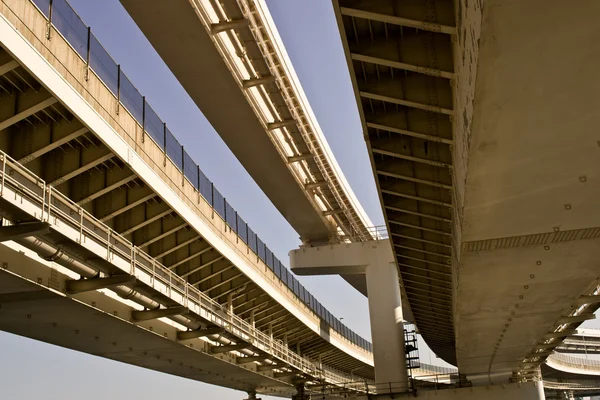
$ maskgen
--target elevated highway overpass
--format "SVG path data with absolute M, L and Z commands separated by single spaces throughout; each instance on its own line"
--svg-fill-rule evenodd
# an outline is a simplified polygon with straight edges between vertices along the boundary
M 592 17 L 598 11 L 596 2 L 586 1 L 568 7 L 561 2 L 495 0 L 466 2 L 448 0 L 367 2 L 359 0 L 333 0 L 336 15 L 391 242 L 409 317 L 414 320 L 431 349 L 475 382 L 534 379 L 545 358 L 581 322 L 592 317 L 598 303 L 598 269 L 594 262 L 599 234 L 593 211 L 596 142 L 591 122 L 597 111 L 597 89 L 589 61 L 599 59 L 594 44 L 600 34 Z M 197 104 L 268 195 L 272 191 L 255 169 L 278 166 L 274 159 L 254 159 L 238 148 L 244 140 L 218 105 L 235 102 L 240 118 L 265 140 L 265 131 L 275 148 L 288 167 L 299 162 L 313 172 L 319 159 L 310 148 L 290 153 L 281 152 L 281 142 L 307 145 L 296 135 L 316 127 L 300 91 L 262 1 L 178 1 L 174 7 L 159 1 L 122 0 L 123 4 Z M 316 175 L 301 184 L 322 199 L 332 188 L 332 180 Z M 351 218 L 340 205 L 337 238 L 344 241 Z M 364 275 L 343 274 L 345 278 L 366 294 Z M 226 65 L 230 69 L 216 81 L 196 79 Z M 179 56 L 189 48 L 202 49 L 191 57 L 208 57 L 191 63 Z M 336 208 L 314 208 L 316 219 Z M 287 211 L 276 194 L 271 198 L 285 216 Z M 303 224 L 287 219 L 305 239 Z M 319 246 L 323 239 L 305 240 L 305 245 Z M 283 114 L 269 114 L 273 109 L 283 110 Z M 554 54 L 566 54 L 557 60 Z
M 342 173 L 326 141 L 303 91 L 264 1 L 216 1 L 178 0 L 167 2 L 159 0 L 125 0 L 120 1 L 205 116 L 249 173 L 306 244 L 321 244 L 347 236 L 367 241 L 372 236 L 366 229 L 372 225 Z
M 592 66 L 600 60 L 597 44 L 600 32 L 594 16 L 600 11 L 598 2 L 524 1 L 497 0 L 475 1 L 387 1 L 333 0 L 335 10 L 374 173 L 403 286 L 417 326 L 432 349 L 474 382 L 527 380 L 574 326 L 592 317 L 599 300 L 597 259 L 600 232 L 595 207 L 598 144 L 595 129 L 599 89 Z
M 3 267 L 0 300 L 4 317 L 0 325 L 3 330 L 141 366 L 242 390 L 285 396 L 295 393 L 298 381 L 309 390 L 312 385 L 341 385 L 338 395 L 352 393 L 354 380 L 368 381 L 374 377 L 371 344 L 338 321 L 293 277 L 215 188 L 81 20 L 65 1 L 31 1 L 1 0 L 0 7 L 0 144 L 2 167 L 0 196 L 3 240 L 15 239 L 0 249 Z M 123 334 L 116 338 L 114 328 Z

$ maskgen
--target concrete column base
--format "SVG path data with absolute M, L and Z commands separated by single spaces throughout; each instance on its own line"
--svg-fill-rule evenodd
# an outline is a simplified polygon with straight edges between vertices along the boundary
M 545 397 L 542 382 L 528 382 L 524 383 L 516 383 L 500 385 L 484 386 L 478 386 L 465 388 L 430 391 L 421 390 L 417 392 L 417 397 L 425 399 L 440 400 L 504 400 L 508 399 L 513 400 L 545 400 Z

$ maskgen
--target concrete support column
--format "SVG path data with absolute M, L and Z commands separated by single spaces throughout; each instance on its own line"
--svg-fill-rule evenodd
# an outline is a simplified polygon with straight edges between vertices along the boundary
M 392 382 L 394 387 L 401 391 L 408 390 L 408 380 L 406 364 L 402 309 L 397 267 L 387 260 L 373 259 L 371 264 L 366 268 L 366 277 L 371 330 L 372 335 L 375 376 L 375 382 L 383 384 Z
M 449 389 L 432 391 L 424 390 L 418 392 L 418 397 L 423 399 L 440 400 L 504 400 L 508 399 L 513 400 L 545 400 L 543 387 L 543 383 L 541 382 L 530 382 L 483 386 L 478 386 L 456 389 Z
M 359 280 L 364 277 L 368 297 L 371 329 L 372 333 L 375 382 L 388 389 L 392 385 L 394 393 L 400 393 L 408 390 L 408 380 L 406 364 L 401 296 L 398 272 L 389 239 L 369 242 L 344 243 L 315 247 L 304 247 L 290 252 L 290 264 L 293 271 L 301 275 L 323 275 L 338 274 L 346 276 L 353 275 Z

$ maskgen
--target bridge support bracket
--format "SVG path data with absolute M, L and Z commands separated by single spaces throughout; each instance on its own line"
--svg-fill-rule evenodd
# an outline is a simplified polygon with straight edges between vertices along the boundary
M 204 337 L 214 335 L 220 334 L 224 332 L 224 329 L 219 327 L 212 327 L 208 328 L 189 331 L 181 331 L 177 332 L 177 340 L 186 340 Z
M 188 313 L 189 311 L 186 307 L 182 306 L 176 306 L 167 308 L 150 310 L 136 311 L 132 311 L 132 319 L 137 322 L 140 322 L 155 319 L 167 317 L 177 315 L 182 315 Z
M 94 278 L 78 280 L 70 280 L 66 281 L 66 291 L 70 294 L 75 294 L 108 288 L 121 285 L 129 284 L 134 282 L 136 278 L 134 276 L 126 275 L 115 275 L 110 277 L 100 278 Z
M 237 344 L 233 345 L 213 346 L 212 345 L 211 350 L 212 354 L 216 354 L 245 349 L 250 347 L 250 345 L 246 344 Z
M 257 371 L 262 372 L 270 371 L 274 369 L 284 368 L 284 365 L 278 364 L 269 364 L 267 365 L 261 365 L 257 367 Z
M 557 325 L 559 325 L 577 323 L 583 322 L 589 320 L 595 319 L 595 315 L 593 314 L 583 314 L 575 316 L 562 317 L 557 320 Z
M 0 226 L 0 242 L 10 240 L 14 240 L 34 235 L 40 233 L 48 231 L 50 225 L 46 222 L 36 221 L 30 222 L 23 222 L 12 225 Z

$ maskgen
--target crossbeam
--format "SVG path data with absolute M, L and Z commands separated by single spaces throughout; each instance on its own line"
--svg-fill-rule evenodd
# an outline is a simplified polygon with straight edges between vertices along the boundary
M 208 246 L 188 256 L 183 259 L 168 266 L 168 268 L 173 269 L 174 269 L 181 265 L 185 264 L 185 263 L 194 259 L 201 256 L 212 249 L 211 245 L 206 245 Z M 196 240 L 199 238 L 197 237 L 194 239 Z
M 270 371 L 274 369 L 279 369 L 284 367 L 284 365 L 276 364 L 270 364 L 266 365 L 261 365 L 257 367 L 257 369 L 259 372 L 263 372 Z
M 152 223 L 163 218 L 164 217 L 174 212 L 173 211 L 170 207 L 168 209 L 152 217 L 147 219 L 132 227 L 122 232 L 119 233 L 124 236 L 127 235 Z
M 248 26 L 248 20 L 244 19 L 234 19 L 236 20 L 227 21 L 211 24 L 211 33 L 214 35 L 226 31 L 246 27 Z
M 277 80 L 275 77 L 271 75 L 260 77 L 249 79 L 242 81 L 242 86 L 244 89 L 248 89 L 257 86 L 273 83 Z
M 222 256 L 220 256 L 206 263 L 199 265 L 201 266 L 196 267 L 189 271 L 182 274 L 181 275 L 182 278 L 185 278 L 190 275 L 200 270 L 201 269 L 206 267 L 210 265 L 223 259 L 224 257 Z
M 92 201 L 116 189 L 121 186 L 126 184 L 136 179 L 136 175 L 133 174 L 109 185 L 102 189 L 82 199 L 77 202 L 78 205 L 83 205 Z
M 135 207 L 148 201 L 157 196 L 157 194 L 153 192 L 145 196 L 140 199 L 120 208 L 109 214 L 101 218 L 100 217 L 100 221 L 104 222 L 108 221 L 117 216 L 131 209 L 135 208 Z
M 369 56 L 362 54 L 352 53 L 351 58 L 356 61 L 364 62 L 381 66 L 414 72 L 430 76 L 439 77 L 450 79 L 454 79 L 454 73 L 437 69 L 425 67 L 381 58 Z
M 41 156 L 55 149 L 90 131 L 84 127 L 73 132 L 67 135 L 62 138 L 55 141 L 40 149 L 35 151 L 17 161 L 24 165 L 32 160 Z
M 585 321 L 595 319 L 595 315 L 593 314 L 580 314 L 582 315 L 572 316 L 562 317 L 557 320 L 556 322 L 558 325 L 569 324 L 584 322 Z
M 450 116 L 453 115 L 453 110 L 421 103 L 419 103 L 402 99 L 363 91 L 359 92 L 360 97 L 372 100 L 380 101 L 384 102 L 398 105 L 410 108 L 420 109 L 420 110 L 442 114 Z
M 237 360 L 237 364 L 245 364 L 255 362 L 259 362 L 267 360 L 270 356 L 265 354 L 265 355 L 256 356 L 238 357 L 237 356 L 236 362 Z
M 135 282 L 136 277 L 128 275 L 115 275 L 110 277 L 100 278 L 94 278 L 78 280 L 66 280 L 66 291 L 71 294 L 75 294 L 97 290 L 128 284 Z
M 73 178 L 78 175 L 95 167 L 105 162 L 114 157 L 114 154 L 109 152 L 109 153 L 99 157 L 80 167 L 72 171 L 49 183 L 50 186 L 57 186 Z
M 276 121 L 269 123 L 267 125 L 268 130 L 274 130 L 284 128 L 282 127 L 294 126 L 296 125 L 296 121 L 292 119 L 288 120 Z
M 211 352 L 215 354 L 241 350 L 251 347 L 249 344 L 233 344 L 235 345 L 230 345 L 212 346 L 211 348 Z
M 187 340 L 199 338 L 213 335 L 217 335 L 226 331 L 220 327 L 212 327 L 208 328 L 189 331 L 177 331 L 177 340 Z
M 161 309 L 136 311 L 132 311 L 132 319 L 137 322 L 139 322 L 161 318 L 163 318 L 178 315 L 183 315 L 189 313 L 189 308 L 182 306 L 175 306 Z
M 24 110 L 9 118 L 0 122 L 0 131 L 1 131 L 15 124 L 48 107 L 58 102 L 57 98 L 51 97 L 41 101 L 25 110 Z
M 308 154 L 303 154 L 299 155 L 291 156 L 287 158 L 287 162 L 289 163 L 293 163 L 311 159 L 315 157 L 310 153 L 306 153 Z
M 0 226 L 0 242 L 10 240 L 14 240 L 30 236 L 44 232 L 48 232 L 49 227 L 49 223 L 45 222 L 35 221 L 29 222 L 23 222 L 11 225 L 4 226 Z
M 4 75 L 9 72 L 15 69 L 19 66 L 19 64 L 16 60 L 12 60 L 0 66 L 0 76 Z

